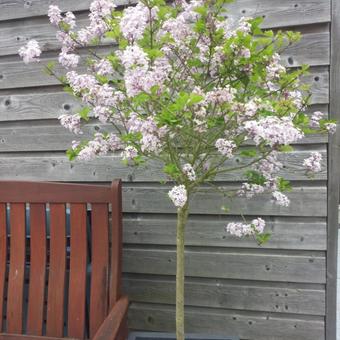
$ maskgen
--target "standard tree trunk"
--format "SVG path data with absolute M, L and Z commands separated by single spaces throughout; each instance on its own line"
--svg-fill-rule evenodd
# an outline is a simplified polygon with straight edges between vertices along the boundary
M 176 336 L 177 340 L 184 340 L 184 334 L 185 336 L 184 327 L 184 246 L 185 226 L 187 221 L 188 215 L 188 203 L 183 207 L 178 209 L 177 214 L 177 256 L 176 279 Z

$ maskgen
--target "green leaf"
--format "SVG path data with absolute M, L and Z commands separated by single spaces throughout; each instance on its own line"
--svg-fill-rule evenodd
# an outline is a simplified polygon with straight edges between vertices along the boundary
M 72 161 L 77 157 L 78 153 L 76 150 L 72 149 L 68 149 L 66 152 L 66 154 L 69 160 Z
M 246 149 L 248 150 L 244 150 L 240 152 L 240 156 L 243 157 L 245 157 L 252 158 L 257 156 L 257 150 L 255 149 Z
M 250 183 L 260 185 L 264 185 L 267 180 L 266 179 L 263 175 L 256 171 L 252 170 L 248 170 L 245 174 L 247 178 Z
M 179 169 L 178 168 L 175 163 L 169 163 L 171 164 L 166 164 L 163 169 L 164 173 L 168 175 L 173 178 L 177 177 L 180 173 Z
M 290 182 L 281 177 L 279 177 L 278 181 L 278 185 L 279 191 L 285 192 L 284 191 L 288 192 L 292 190 L 292 188 Z
M 282 145 L 277 149 L 281 152 L 290 152 L 294 151 L 294 148 L 290 145 Z
M 78 114 L 83 120 L 87 121 L 89 120 L 89 116 L 88 115 L 91 110 L 89 107 L 83 107 L 78 113 Z
M 268 242 L 271 236 L 271 234 L 269 233 L 265 233 L 263 234 L 258 234 L 256 235 L 256 239 L 259 245 L 263 245 L 264 243 Z

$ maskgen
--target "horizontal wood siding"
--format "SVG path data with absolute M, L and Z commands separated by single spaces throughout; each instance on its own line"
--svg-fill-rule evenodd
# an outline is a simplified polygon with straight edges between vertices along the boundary
M 250 340 L 325 340 L 327 229 L 327 136 L 307 136 L 296 145 L 293 153 L 279 155 L 285 166 L 279 174 L 293 181 L 293 190 L 288 194 L 291 201 L 290 208 L 278 207 L 261 197 L 250 200 L 238 198 L 231 202 L 223 201 L 220 195 L 205 186 L 192 203 L 192 211 L 186 231 L 186 299 L 187 331 L 233 335 Z M 129 324 L 130 329 L 174 331 L 175 276 L 175 210 L 166 195 L 170 187 L 159 182 L 164 179 L 160 164 L 153 162 L 139 169 L 123 166 L 118 155 L 102 157 L 89 162 L 77 161 L 70 163 L 65 156 L 65 151 L 76 137 L 58 125 L 58 115 L 72 113 L 80 108 L 80 102 L 63 92 L 58 82 L 41 71 L 42 64 L 24 65 L 17 55 L 18 48 L 32 37 L 40 41 L 46 54 L 42 59 L 42 63 L 55 58 L 58 46 L 55 36 L 55 29 L 49 25 L 46 16 L 48 5 L 53 1 L 37 0 L 0 0 L 0 178 L 100 183 L 110 182 L 114 178 L 123 178 L 124 240 L 123 286 L 131 301 Z M 329 113 L 330 17 L 331 0 L 237 0 L 229 6 L 228 16 L 235 19 L 245 16 L 263 16 L 263 28 L 287 28 L 303 32 L 302 41 L 283 52 L 283 64 L 294 68 L 306 63 L 311 65 L 310 74 L 302 80 L 311 85 L 311 106 L 308 113 L 318 110 Z M 238 239 L 226 233 L 224 227 L 228 222 L 241 220 L 240 213 L 248 217 L 261 216 L 267 221 L 267 230 L 273 234 L 271 241 L 259 248 L 252 239 Z M 71 1 L 67 0 L 54 0 L 62 9 L 76 11 L 79 17 L 78 27 L 86 25 L 90 0 Z M 303 159 L 316 150 L 323 154 L 323 170 L 312 178 L 307 178 L 301 166 Z M 244 178 L 243 173 L 229 173 L 219 177 L 216 184 L 226 188 L 235 188 Z M 105 128 L 94 120 L 85 130 L 84 137 Z M 116 5 L 125 6 L 134 1 L 116 0 Z M 228 213 L 220 213 L 223 204 L 230 205 Z M 106 45 L 100 49 L 104 54 L 110 47 Z M 245 162 L 237 159 L 230 162 Z

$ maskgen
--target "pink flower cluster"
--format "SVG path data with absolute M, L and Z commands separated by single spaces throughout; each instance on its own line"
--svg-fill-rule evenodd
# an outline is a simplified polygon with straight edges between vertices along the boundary
M 248 135 L 248 138 L 254 141 L 256 145 L 258 145 L 263 142 L 267 144 L 272 147 L 276 145 L 288 145 L 298 141 L 304 136 L 303 132 L 296 128 L 293 123 L 288 117 L 280 118 L 272 116 L 268 116 L 257 120 L 246 121 L 244 124 L 244 128 Z
M 122 149 L 122 145 L 119 138 L 114 134 L 110 134 L 107 136 L 105 136 L 101 133 L 96 133 L 94 140 L 89 141 L 87 145 L 80 151 L 78 155 L 78 159 L 87 161 L 92 159 L 97 156 L 101 156 L 105 155 L 110 152 L 116 151 Z
M 306 158 L 303 163 L 303 165 L 307 170 L 308 171 L 313 173 L 320 172 L 321 170 L 321 165 L 322 157 L 321 153 L 317 152 L 312 152 L 309 158 Z
M 231 222 L 225 227 L 226 231 L 232 235 L 239 237 L 261 234 L 264 232 L 265 225 L 265 221 L 261 218 L 256 218 L 258 219 L 253 219 L 250 224 L 239 222 Z
M 216 140 L 215 146 L 220 153 L 228 158 L 231 158 L 233 155 L 233 151 L 236 147 L 236 144 L 232 141 L 220 138 Z
M 30 40 L 27 44 L 27 45 L 20 48 L 18 52 L 20 56 L 21 57 L 22 57 L 25 64 L 27 64 L 33 62 L 38 62 L 39 60 L 39 56 L 40 56 L 42 52 L 39 46 L 39 43 L 35 40 Z
M 184 185 L 177 185 L 179 186 L 174 186 L 168 193 L 168 195 L 171 200 L 176 207 L 180 208 L 184 206 L 186 204 L 187 200 L 187 191 Z
M 187 163 L 185 164 L 184 164 L 182 169 L 184 173 L 189 180 L 190 181 L 195 181 L 196 179 L 196 174 L 194 169 L 191 164 Z

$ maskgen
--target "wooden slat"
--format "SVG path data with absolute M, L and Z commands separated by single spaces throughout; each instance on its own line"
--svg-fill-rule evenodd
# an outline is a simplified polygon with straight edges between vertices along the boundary
M 5 126 L 0 129 L 0 152 L 24 152 L 29 153 L 33 151 L 44 151 L 49 153 L 52 151 L 64 152 L 70 148 L 73 140 L 84 140 L 93 139 L 93 135 L 98 132 L 113 132 L 113 126 L 111 125 L 89 124 L 84 127 L 82 136 L 77 136 L 73 134 L 60 125 L 56 120 L 43 125 L 32 126 L 32 123 L 21 123 L 21 126 Z M 328 136 L 324 134 L 313 134 L 306 136 L 297 142 L 296 145 L 307 144 L 314 144 L 327 143 L 328 139 Z M 243 145 L 250 145 L 250 142 Z
M 6 273 L 7 253 L 7 234 L 6 211 L 6 204 L 1 203 L 0 206 L 0 332 L 3 328 L 2 321 L 3 323 L 4 312 L 5 290 Z
M 325 316 L 325 289 L 321 286 L 317 288 L 302 284 L 288 284 L 268 283 L 249 281 L 239 281 L 215 279 L 191 278 L 187 277 L 185 285 L 185 306 L 192 306 L 222 309 L 246 310 L 250 311 L 300 314 Z M 134 302 L 149 303 L 158 303 L 170 305 L 175 305 L 175 277 L 135 275 L 128 276 L 123 279 L 123 284 L 124 292 L 128 295 L 130 300 Z
M 235 249 L 231 252 L 219 250 L 210 249 L 208 250 L 188 250 L 186 253 L 186 275 L 194 277 L 238 279 L 252 280 L 290 282 L 321 283 L 326 283 L 325 260 L 325 256 L 318 254 L 306 254 L 302 255 L 273 253 L 267 252 L 241 252 Z M 133 273 L 163 275 L 175 275 L 176 254 L 174 250 L 160 249 L 126 248 L 123 253 L 123 270 L 127 273 Z
M 60 338 L 44 336 L 37 336 L 27 335 L 9 334 L 0 334 L 0 340 L 20 340 L 18 339 L 27 340 L 60 340 Z M 78 339 L 66 338 L 69 340 L 76 340 Z
M 340 141 L 339 126 L 338 124 L 337 133 L 331 136 L 328 151 L 329 156 L 328 163 L 328 193 L 327 202 L 328 216 L 327 220 L 328 226 L 327 232 L 328 237 L 327 248 L 327 274 L 328 278 L 326 288 L 326 338 L 330 339 L 339 337 L 339 303 L 338 294 L 340 294 L 337 284 L 339 275 L 338 254 L 339 214 L 338 216 L 339 204 L 339 198 L 340 181 L 339 176 L 340 158 L 339 149 Z M 340 42 L 340 5 L 339 1 L 331 0 L 331 11 L 332 21 L 330 29 L 331 33 L 331 56 L 330 79 L 330 111 L 329 118 L 334 119 L 339 125 L 340 113 L 340 98 L 339 94 L 340 70 L 340 52 L 338 47 Z
M 20 25 L 0 25 L 0 45 L 4 47 L 0 50 L 0 56 L 16 55 L 20 47 L 28 40 L 33 39 L 39 41 L 41 47 L 44 52 L 51 51 L 56 51 L 60 49 L 60 44 L 56 38 L 56 28 L 49 24 L 47 16 L 45 20 L 38 18 L 35 20 L 27 20 Z M 290 47 L 282 53 L 283 57 L 283 62 L 288 66 L 297 66 L 303 64 L 307 64 L 312 66 L 323 65 L 329 65 L 329 31 L 324 32 L 306 32 L 303 36 L 301 40 Z M 79 30 L 89 24 L 89 18 L 84 14 L 78 16 L 77 27 Z M 101 47 L 101 54 L 108 54 L 111 48 Z M 107 39 L 103 39 L 102 45 L 112 45 L 112 40 Z M 20 39 L 12 39 L 17 36 Z M 288 58 L 292 59 L 288 63 Z
M 64 326 L 64 311 L 65 289 L 66 259 L 66 225 L 65 204 L 50 204 L 50 255 L 49 266 L 48 289 L 47 316 L 46 335 L 50 336 L 61 337 L 63 336 Z
M 85 329 L 85 305 L 86 283 L 87 245 L 86 218 L 86 204 L 71 204 L 71 243 L 70 268 L 69 287 L 68 310 L 68 334 L 70 337 L 83 338 Z
M 91 252 L 92 262 L 91 284 L 90 303 L 90 337 L 92 338 L 104 320 L 108 312 L 108 299 L 109 277 L 109 243 L 108 206 L 105 204 L 92 204 L 92 208 L 91 215 L 92 215 L 91 234 L 92 239 L 91 244 L 92 254 Z
M 40 86 L 49 85 L 60 85 L 59 81 L 43 72 L 41 64 L 37 63 L 26 65 L 21 61 L 12 61 L 8 62 L 4 62 L 0 63 L 0 75 L 2 76 L 0 80 L 0 90 Z M 314 104 L 328 103 L 329 100 L 328 95 L 328 87 L 329 75 L 327 67 L 312 67 L 310 70 L 310 75 L 304 77 L 305 81 L 311 84 L 311 90 L 313 95 L 311 99 L 311 103 Z M 63 73 L 65 72 L 60 66 L 56 66 L 56 73 Z M 44 63 L 55 59 L 44 59 Z M 85 71 L 84 69 L 80 68 L 79 72 Z M 314 79 L 318 77 L 316 81 Z
M 10 209 L 10 266 L 8 284 L 7 309 L 7 332 L 21 334 L 23 327 L 23 303 L 25 263 L 25 242 L 26 238 L 25 219 L 25 204 L 18 204 L 12 203 Z M 18 186 L 15 190 L 19 190 Z
M 166 179 L 160 163 L 151 161 L 144 166 L 136 167 L 127 167 L 122 163 L 120 155 L 98 157 L 90 161 L 83 161 L 77 160 L 70 162 L 66 155 L 55 154 L 41 155 L 41 156 L 26 154 L 18 156 L 14 154 L 4 157 L 0 157 L 0 178 L 8 178 L 10 173 L 12 178 L 17 178 L 29 180 L 64 181 L 95 182 L 108 182 L 112 180 L 112 173 L 116 177 L 128 182 L 159 182 Z M 325 180 L 327 177 L 327 155 L 323 146 L 317 148 L 323 157 L 322 164 L 322 170 L 311 179 L 306 176 L 305 169 L 301 166 L 304 159 L 310 156 L 310 152 L 316 149 L 312 146 L 305 146 L 305 150 L 300 150 L 280 155 L 280 159 L 283 160 L 285 167 L 277 174 L 289 180 L 308 180 L 312 181 Z M 216 180 L 221 181 L 239 181 L 244 180 L 244 176 L 245 168 L 240 172 L 227 172 L 218 176 Z M 236 158 L 226 163 L 226 166 L 238 165 L 242 162 L 245 164 L 251 160 L 248 160 Z
M 236 336 L 242 339 L 261 340 L 284 340 L 312 339 L 324 340 L 324 319 L 319 317 L 299 317 L 295 315 L 287 317 L 270 313 L 232 311 L 228 310 L 224 310 L 218 311 L 205 308 L 198 308 L 188 307 L 186 310 L 186 331 L 201 334 L 211 333 L 208 331 L 213 330 L 214 334 Z M 133 329 L 140 329 L 154 331 L 163 331 L 173 332 L 175 316 L 175 309 L 171 306 L 149 304 L 141 304 L 133 303 L 129 309 L 129 327 Z
M 271 215 L 290 216 L 323 217 L 327 215 L 326 206 L 326 189 L 324 186 L 316 187 L 311 186 L 309 187 L 295 187 L 291 192 L 286 193 L 291 201 L 290 207 L 281 207 L 271 202 L 270 196 L 264 195 L 260 195 L 251 199 L 247 199 L 240 197 L 233 198 L 233 200 L 223 199 L 222 195 L 217 193 L 212 189 L 202 190 L 194 196 L 190 204 L 192 214 L 235 215 Z M 140 212 L 151 213 L 175 213 L 176 209 L 166 194 L 171 188 L 167 187 L 140 185 L 136 186 L 130 185 L 124 185 L 123 192 L 123 211 L 136 213 Z M 236 189 L 236 187 L 221 187 L 221 190 L 227 190 Z M 227 206 L 230 210 L 226 211 L 221 210 L 223 206 Z
M 330 0 L 320 0 L 316 1 L 308 0 L 301 0 L 297 1 L 291 0 L 280 1 L 276 0 L 239 0 L 236 2 L 228 5 L 229 14 L 234 20 L 242 16 L 260 16 L 265 15 L 264 26 L 268 27 L 286 26 L 308 24 L 330 21 Z M 45 16 L 47 12 L 49 3 L 44 0 L 36 0 L 25 3 L 19 0 L 8 0 L 0 5 L 0 20 L 4 20 L 24 18 L 40 15 Z M 56 0 L 52 2 L 58 5 L 64 10 L 82 11 L 88 9 L 92 0 L 85 0 L 76 2 L 65 0 Z M 116 5 L 125 5 L 129 3 L 135 3 L 135 0 L 115 0 Z
M 42 335 L 44 317 L 43 313 L 44 309 L 44 303 L 46 276 L 46 224 L 45 204 L 30 204 L 30 270 L 29 287 L 27 329 L 27 334 L 36 335 Z
M 327 246 L 327 228 L 325 219 L 318 220 L 304 219 L 303 218 L 295 219 L 265 218 L 267 227 L 266 231 L 271 233 L 271 237 L 269 241 L 262 245 L 261 248 L 276 249 L 326 250 Z M 186 246 L 193 246 L 229 247 L 236 248 L 258 248 L 257 244 L 252 237 L 236 238 L 225 231 L 225 227 L 229 222 L 242 221 L 241 217 L 215 216 L 217 217 L 191 216 L 186 227 Z M 176 241 L 176 215 L 170 216 L 157 215 L 153 216 L 140 214 L 136 216 L 126 216 L 124 220 L 124 244 L 175 245 Z
M 36 91 L 28 93 L 23 93 L 13 92 L 7 95 L 0 95 L 0 121 L 8 121 L 21 120 L 58 118 L 60 115 L 75 112 L 80 108 L 80 102 L 74 97 L 69 94 L 57 90 L 53 91 L 48 92 L 44 91 Z
M 121 181 L 112 182 L 111 189 L 111 202 L 112 206 L 111 221 L 112 226 L 111 235 L 111 254 L 110 287 L 109 304 L 109 308 L 112 309 L 116 301 L 120 298 L 121 292 L 121 283 L 122 261 L 122 194 L 122 186 Z
M 93 185 L 69 184 L 45 182 L 13 181 L 0 181 L 0 202 L 20 202 L 43 203 L 47 202 L 54 203 L 61 203 L 66 202 L 70 203 L 77 202 L 83 202 L 104 203 L 110 202 L 111 196 L 111 192 L 110 187 L 106 186 L 101 187 Z M 18 185 L 20 187 L 20 191 L 16 190 Z
M 10 90 L 8 94 L 0 94 L 0 121 L 41 120 L 54 119 L 58 118 L 61 114 L 65 114 L 75 112 L 81 108 L 81 103 L 78 99 L 71 95 L 62 91 L 59 87 L 55 89 L 35 89 L 34 91 L 26 90 L 21 91 L 17 90 L 15 92 Z M 328 115 L 328 106 L 324 104 L 322 105 L 312 105 L 309 110 L 310 112 L 317 111 L 321 111 Z

